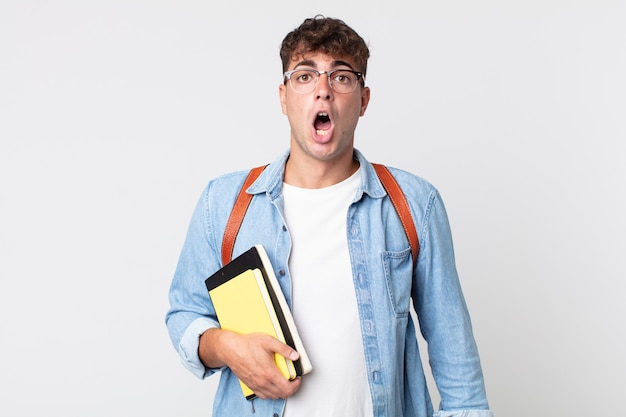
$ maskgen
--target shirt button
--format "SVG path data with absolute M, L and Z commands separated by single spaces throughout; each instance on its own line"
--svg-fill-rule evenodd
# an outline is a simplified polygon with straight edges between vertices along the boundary
M 285 274 L 285 270 L 281 269 L 280 271 L 279 269 L 279 274 L 280 276 L 284 276 Z
M 287 228 L 284 224 L 282 227 L 283 231 L 287 231 Z

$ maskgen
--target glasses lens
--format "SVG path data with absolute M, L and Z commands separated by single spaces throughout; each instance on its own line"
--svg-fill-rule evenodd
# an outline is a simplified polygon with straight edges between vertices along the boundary
M 289 81 L 294 91 L 301 93 L 306 93 L 312 91 L 316 86 L 319 75 L 313 71 L 307 70 L 297 70 L 292 73 Z
M 344 70 L 337 70 L 339 71 L 334 71 L 329 74 L 331 78 L 330 82 L 333 90 L 339 93 L 348 93 L 354 90 L 358 82 L 358 76 L 354 73 L 350 71 Z

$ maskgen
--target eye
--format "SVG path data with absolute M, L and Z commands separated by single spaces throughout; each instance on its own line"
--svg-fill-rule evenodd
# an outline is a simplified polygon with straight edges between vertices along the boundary
M 335 82 L 341 84 L 351 84 L 353 81 L 355 77 L 351 72 L 347 71 L 339 71 L 334 74 L 333 78 L 333 82 Z
M 313 72 L 304 70 L 300 70 L 302 71 L 297 71 L 293 73 L 293 75 L 298 83 L 306 84 L 311 82 L 314 78 L 315 76 Z

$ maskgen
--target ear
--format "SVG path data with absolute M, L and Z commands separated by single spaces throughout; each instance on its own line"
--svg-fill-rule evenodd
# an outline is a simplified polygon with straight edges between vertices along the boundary
M 368 87 L 363 87 L 361 93 L 361 107 L 360 116 L 364 115 L 369 103 L 370 99 L 370 88 Z
M 286 94 L 286 88 L 285 84 L 280 84 L 279 87 L 279 96 L 281 105 L 282 113 L 285 115 L 287 115 Z

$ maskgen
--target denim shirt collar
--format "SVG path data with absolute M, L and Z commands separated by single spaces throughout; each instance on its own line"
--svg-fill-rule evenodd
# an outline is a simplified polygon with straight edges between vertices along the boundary
M 282 186 L 286 162 L 290 153 L 288 149 L 273 162 L 267 166 L 263 173 L 259 177 L 246 191 L 252 194 L 267 193 L 273 201 L 280 196 L 282 192 Z M 361 169 L 361 184 L 354 200 L 358 201 L 364 193 L 368 194 L 371 198 L 381 198 L 385 196 L 386 192 L 373 167 L 360 151 L 354 148 L 354 158 L 359 162 Z

